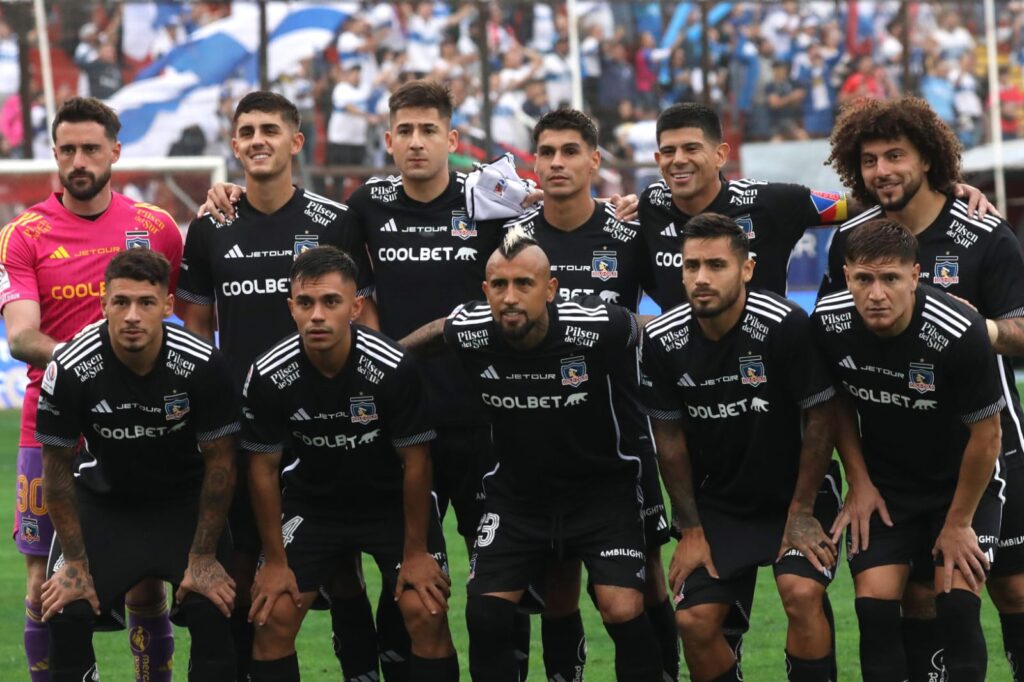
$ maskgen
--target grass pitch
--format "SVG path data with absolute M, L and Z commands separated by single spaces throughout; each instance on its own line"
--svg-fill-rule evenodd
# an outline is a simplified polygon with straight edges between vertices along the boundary
M 769 569 L 760 572 L 750 632 L 745 640 L 744 677 L 754 682 L 786 679 L 783 654 L 786 622 Z M 9 540 L 0 554 L 0 682 L 28 679 L 22 645 L 24 580 L 23 559 Z M 860 680 L 857 625 L 853 605 L 852 581 L 844 562 L 829 591 L 836 618 L 838 662 L 841 680 Z M 342 679 L 331 648 L 329 615 L 325 612 L 311 612 L 299 637 L 298 648 L 303 679 L 313 681 Z M 465 545 L 455 531 L 451 515 L 445 527 L 454 586 L 450 607 L 451 628 L 462 667 L 462 680 L 468 680 L 468 641 L 464 624 L 466 557 Z M 4 454 L 0 459 L 0 479 L 8 487 L 0 490 L 0 527 L 12 527 L 19 412 L 0 410 L 0 443 Z M 581 606 L 590 648 L 585 678 L 590 682 L 610 682 L 614 681 L 613 647 L 593 606 L 585 596 Z M 134 682 L 126 632 L 97 634 L 94 641 L 103 682 Z M 1002 650 L 998 616 L 986 597 L 983 602 L 982 617 L 990 653 L 988 679 L 994 682 L 1011 681 Z M 174 680 L 186 681 L 189 638 L 186 630 L 176 629 L 177 647 Z M 535 617 L 530 680 L 544 680 L 540 647 L 539 621 Z M 371 560 L 365 563 L 365 573 L 372 602 L 380 592 L 379 576 Z M 662 549 L 666 568 L 673 544 Z

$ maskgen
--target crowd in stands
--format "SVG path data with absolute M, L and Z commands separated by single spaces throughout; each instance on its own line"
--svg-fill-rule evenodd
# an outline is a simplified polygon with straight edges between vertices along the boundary
M 988 94 L 984 75 L 983 22 L 981 3 L 954 1 L 910 3 L 904 15 L 898 2 L 738 2 L 713 4 L 707 38 L 710 70 L 703 74 L 700 3 L 578 0 L 583 102 L 600 124 L 603 145 L 616 157 L 651 160 L 654 144 L 653 120 L 658 110 L 674 102 L 706 99 L 721 111 L 735 142 L 827 138 L 839 107 L 860 97 L 885 98 L 904 92 L 919 92 L 955 130 L 967 148 L 987 141 Z M 480 30 L 489 50 L 492 139 L 506 149 L 529 151 L 531 120 L 572 100 L 567 19 L 564 2 L 493 2 L 488 5 L 452 0 L 448 2 L 362 2 L 341 28 L 335 43 L 282 76 L 273 86 L 295 101 L 303 113 L 307 164 L 383 167 L 388 161 L 381 141 L 389 92 L 407 79 L 426 76 L 447 81 L 457 102 L 455 121 L 467 145 L 459 152 L 479 158 L 492 156 L 497 149 L 484 149 Z M 189 3 L 140 49 L 121 21 L 123 4 L 96 0 L 91 3 L 51 2 L 55 50 L 65 50 L 78 74 L 72 88 L 64 85 L 57 97 L 79 92 L 106 98 L 131 79 L 141 66 L 187 40 L 190 32 L 232 11 L 229 3 Z M 1017 138 L 1024 132 L 1024 101 L 1020 65 L 1024 47 L 1024 2 L 997 3 L 1001 108 L 999 112 L 1004 138 Z M 0 18 L 0 155 L 19 156 L 22 134 L 17 81 L 18 46 L 11 27 Z M 224 84 L 220 139 L 208 139 L 199 130 L 188 131 L 171 152 L 229 154 L 230 113 L 238 97 L 253 85 L 242 81 Z M 39 96 L 33 103 L 33 126 L 44 151 L 48 145 Z M 637 185 L 650 179 L 652 171 L 641 170 Z

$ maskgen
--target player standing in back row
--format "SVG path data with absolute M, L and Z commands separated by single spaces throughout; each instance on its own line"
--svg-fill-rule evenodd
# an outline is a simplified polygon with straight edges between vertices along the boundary
M 357 234 L 346 224 L 348 207 L 292 185 L 292 158 L 304 145 L 297 108 L 285 98 L 272 92 L 256 91 L 241 98 L 234 112 L 233 150 L 244 170 L 248 192 L 239 199 L 234 219 L 218 222 L 210 215 L 194 220 L 188 231 L 178 296 L 178 312 L 187 329 L 213 342 L 214 323 L 220 332 L 219 340 L 239 393 L 246 372 L 258 354 L 295 328 L 287 309 L 290 267 L 299 254 L 321 245 L 333 245 L 353 253 L 363 272 L 368 272 L 364 250 L 357 242 Z M 248 495 L 247 462 L 243 462 L 231 514 L 234 549 L 232 573 L 240 588 L 232 623 L 240 676 L 247 673 L 252 653 L 252 627 L 248 620 L 248 597 L 260 544 Z M 350 679 L 377 672 L 377 661 L 368 604 L 353 559 L 338 567 L 350 586 L 351 597 L 334 600 L 331 608 L 334 631 L 339 636 L 335 648 Z M 361 286 L 361 294 L 370 294 L 368 274 Z
M 182 250 L 181 235 L 173 219 L 160 208 L 135 201 L 111 190 L 111 171 L 120 154 L 119 121 L 116 113 L 97 99 L 73 97 L 64 103 L 58 111 L 51 128 L 59 178 L 64 188 L 19 216 L 0 231 L 0 300 L 11 354 L 28 365 L 29 382 L 22 411 L 18 458 L 17 505 L 14 531 L 18 550 L 25 555 L 27 574 L 25 648 L 32 682 L 47 681 L 47 629 L 41 622 L 41 587 L 53 531 L 43 498 L 41 449 L 36 437 L 36 407 L 42 375 L 56 347 L 72 338 L 81 328 L 102 318 L 100 299 L 105 289 L 103 274 L 112 254 L 131 248 L 150 248 L 165 255 L 171 264 L 171 292 L 175 287 Z M 165 590 L 159 581 L 147 580 L 128 592 L 129 635 L 136 671 L 149 667 L 151 682 L 170 682 L 174 643 L 167 614 Z
M 619 220 L 611 208 L 592 199 L 592 184 L 599 168 L 598 131 L 589 117 L 577 110 L 561 109 L 542 116 L 533 130 L 537 173 L 546 196 L 543 205 L 506 224 L 508 230 L 518 226 L 535 239 L 548 256 L 554 276 L 558 279 L 558 298 L 562 302 L 593 295 L 606 302 L 619 304 L 635 314 L 644 290 L 649 286 L 647 255 L 638 222 Z M 668 541 L 669 532 L 649 421 L 639 408 L 637 359 L 635 354 L 622 354 L 623 365 L 614 369 L 614 398 L 619 424 L 619 446 L 624 455 L 639 457 L 641 466 L 642 513 L 647 551 L 645 574 L 645 610 L 657 636 L 666 678 L 677 680 L 679 669 L 678 635 L 666 589 L 660 547 Z M 555 564 L 543 585 L 545 600 L 542 634 L 545 666 L 549 679 L 573 679 L 582 673 L 586 649 L 579 607 L 580 561 Z

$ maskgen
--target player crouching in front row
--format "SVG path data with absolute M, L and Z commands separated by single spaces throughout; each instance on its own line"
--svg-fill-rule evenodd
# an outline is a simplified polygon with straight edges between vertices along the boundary
M 230 544 L 223 527 L 235 480 L 235 434 L 240 428 L 228 370 L 219 351 L 183 329 L 162 321 L 171 312 L 173 297 L 168 291 L 171 267 L 164 256 L 144 248 L 119 253 L 107 266 L 102 301 L 105 323 L 84 330 L 55 355 L 44 373 L 38 406 L 37 439 L 43 444 L 44 492 L 57 535 L 50 554 L 43 592 L 43 621 L 49 621 L 51 682 L 76 682 L 99 679 L 91 639 L 99 620 L 122 612 L 125 592 L 145 577 L 169 581 L 176 588 L 174 616 L 180 616 L 191 632 L 190 682 L 219 682 L 234 679 L 235 666 L 228 617 L 235 597 L 234 584 L 222 566 Z
M 870 682 L 908 679 L 908 667 L 901 634 L 900 599 L 915 563 L 931 562 L 946 670 L 953 681 L 982 681 L 986 677 L 987 653 L 980 622 L 980 590 L 990 568 L 1000 528 L 1003 488 L 999 412 L 1006 405 L 984 318 L 952 295 L 919 283 L 918 244 L 904 227 L 889 220 L 872 220 L 851 231 L 844 255 L 847 290 L 820 299 L 813 314 L 814 330 L 841 394 L 836 443 L 849 480 L 849 492 L 835 528 L 835 540 L 845 525 L 850 524 L 848 555 L 855 585 L 863 680 Z
M 341 559 L 357 551 L 373 556 L 399 604 L 413 646 L 408 678 L 425 682 L 458 680 L 459 670 L 446 616 L 450 588 L 443 535 L 431 498 L 431 468 L 428 444 L 436 436 L 425 415 L 422 384 L 417 369 L 401 348 L 382 334 L 352 322 L 359 314 L 363 299 L 356 294 L 356 265 L 347 254 L 331 246 L 307 251 L 292 264 L 289 307 L 298 330 L 256 359 L 243 388 L 243 449 L 250 452 L 249 486 L 266 559 L 255 577 L 251 618 L 257 624 L 251 672 L 253 682 L 300 680 L 294 641 L 319 585 L 327 584 Z M 279 465 L 285 449 L 295 457 L 279 475 Z

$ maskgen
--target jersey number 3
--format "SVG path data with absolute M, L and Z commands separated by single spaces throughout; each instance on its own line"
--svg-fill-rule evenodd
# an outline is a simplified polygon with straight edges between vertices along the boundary
M 491 544 L 493 541 L 500 523 L 500 518 L 498 514 L 492 513 L 485 513 L 482 517 L 478 526 L 478 535 L 476 541 L 477 547 L 485 547 Z

